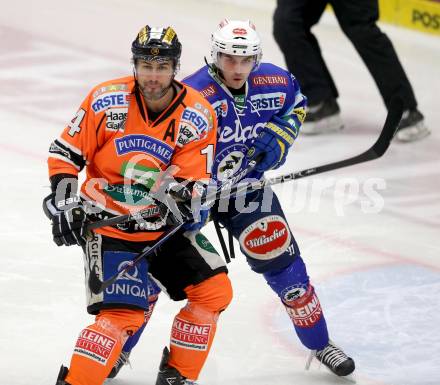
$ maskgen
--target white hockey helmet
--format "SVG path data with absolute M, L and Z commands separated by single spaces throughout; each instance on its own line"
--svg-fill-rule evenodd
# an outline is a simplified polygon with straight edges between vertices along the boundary
M 223 53 L 231 55 L 244 56 L 256 56 L 254 70 L 257 69 L 260 63 L 262 55 L 261 40 L 257 32 L 253 23 L 249 20 L 244 21 L 238 20 L 232 20 L 224 19 L 219 25 L 218 29 L 211 35 L 211 56 L 214 64 L 218 67 L 218 54 Z

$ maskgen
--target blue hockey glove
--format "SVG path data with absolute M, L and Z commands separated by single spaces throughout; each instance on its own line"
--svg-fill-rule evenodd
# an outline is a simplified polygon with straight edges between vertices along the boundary
M 68 246 L 77 244 L 83 247 L 86 243 L 86 223 L 87 217 L 85 212 L 78 197 L 63 199 L 56 202 L 56 193 L 54 191 L 43 200 L 43 209 L 45 214 L 52 222 L 52 233 L 54 242 L 59 246 L 65 245 Z
M 297 130 L 286 121 L 275 116 L 264 126 L 259 135 L 254 141 L 247 154 L 248 160 L 260 159 L 255 167 L 256 170 L 262 172 L 280 167 L 285 162 L 289 148 L 291 147 L 297 135 Z
M 208 222 L 209 216 L 209 209 L 202 209 L 204 208 L 200 209 L 198 218 L 195 217 L 191 220 L 183 225 L 183 228 L 187 231 L 189 231 L 194 232 L 199 230 Z

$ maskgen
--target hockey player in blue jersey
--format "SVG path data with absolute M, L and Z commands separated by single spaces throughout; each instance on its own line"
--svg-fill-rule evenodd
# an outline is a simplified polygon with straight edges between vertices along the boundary
M 262 52 L 260 39 L 253 25 L 248 21 L 232 21 L 224 20 L 212 36 L 212 63 L 206 65 L 182 81 L 198 90 L 216 110 L 218 121 L 218 139 L 215 154 L 211 154 L 213 161 L 213 178 L 222 183 L 228 180 L 238 181 L 251 160 L 258 160 L 257 165 L 246 177 L 261 179 L 265 171 L 278 168 L 285 162 L 287 154 L 296 139 L 305 116 L 306 98 L 302 95 L 297 81 L 292 74 L 270 63 L 261 63 Z M 338 376 L 347 376 L 355 370 L 355 362 L 330 340 L 325 319 L 318 297 L 308 277 L 305 264 L 277 197 L 270 189 L 249 192 L 246 196 L 247 207 L 253 206 L 253 210 L 236 208 L 235 198 L 231 198 L 229 204 L 221 203 L 210 211 L 215 221 L 224 226 L 233 237 L 237 239 L 251 269 L 262 276 L 280 299 L 293 323 L 294 329 L 303 345 L 311 351 L 311 358 L 315 357 Z M 132 341 L 128 341 L 118 367 L 114 367 L 114 375 L 119 370 L 130 350 L 139 337 L 139 332 Z

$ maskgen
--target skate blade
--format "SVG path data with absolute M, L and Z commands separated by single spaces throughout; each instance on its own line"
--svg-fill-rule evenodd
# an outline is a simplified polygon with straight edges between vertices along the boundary
M 357 384 L 356 377 L 354 373 L 354 372 L 346 376 L 339 376 L 332 372 L 329 368 L 324 365 L 319 361 L 318 371 L 322 367 L 323 367 L 325 371 L 329 373 L 333 376 L 337 378 L 342 380 L 342 382 L 346 383 Z M 310 353 L 306 362 L 305 369 L 307 371 L 309 371 L 313 360 L 315 357 L 313 353 Z

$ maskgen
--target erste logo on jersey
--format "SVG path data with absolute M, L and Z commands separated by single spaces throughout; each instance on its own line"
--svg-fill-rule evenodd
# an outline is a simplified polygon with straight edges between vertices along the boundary
M 129 94 L 128 92 L 124 92 L 120 91 L 121 92 L 116 92 L 108 93 L 100 95 L 93 100 L 91 105 L 94 112 L 98 113 L 110 107 L 128 107 L 129 104 L 127 98 Z
M 217 118 L 218 117 L 223 116 L 221 117 L 226 117 L 228 113 L 228 104 L 226 99 L 221 99 L 223 100 L 219 100 L 212 104 L 212 106 L 216 113 Z
M 284 104 L 286 97 L 286 93 L 280 92 L 273 93 L 269 93 L 252 95 L 250 99 L 254 109 L 259 110 L 278 110 L 282 108 Z
M 185 123 L 191 126 L 195 129 L 197 134 L 199 138 L 203 138 L 212 125 L 211 121 L 211 125 L 208 119 L 203 112 L 198 109 L 190 107 L 186 107 L 182 114 L 181 119 L 181 123 L 185 124 Z M 203 107 L 199 104 L 200 108 Z
M 291 235 L 286 222 L 280 215 L 271 215 L 256 221 L 243 230 L 239 238 L 240 243 L 245 252 L 255 259 L 266 260 L 274 258 L 286 252 L 291 242 Z
M 115 139 L 116 152 L 119 156 L 124 155 L 128 153 L 135 152 L 140 152 L 152 155 L 163 163 L 167 165 L 170 161 L 173 153 L 173 148 L 164 142 L 152 137 L 145 135 L 127 135 L 120 138 Z
M 123 131 L 127 117 L 128 113 L 128 108 L 111 108 L 105 111 L 107 117 L 106 120 L 106 131 Z

